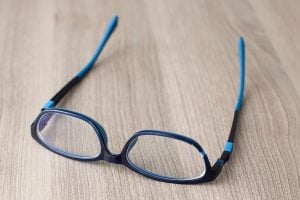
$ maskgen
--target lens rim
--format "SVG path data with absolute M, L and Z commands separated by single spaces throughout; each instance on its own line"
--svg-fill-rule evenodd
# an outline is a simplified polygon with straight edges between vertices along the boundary
M 105 147 L 107 142 L 107 137 L 105 131 L 101 125 L 99 124 L 94 120 L 80 113 L 74 112 L 69 110 L 59 109 L 45 109 L 40 113 L 36 119 L 32 124 L 31 129 L 32 137 L 40 144 L 49 150 L 55 153 L 68 158 L 76 160 L 87 161 L 91 161 L 98 160 L 103 158 L 106 151 Z M 82 156 L 64 151 L 46 142 L 39 136 L 37 128 L 38 128 L 38 124 L 41 118 L 42 117 L 48 113 L 57 113 L 73 117 L 84 121 L 88 123 L 94 129 L 95 133 L 96 134 L 99 141 L 100 149 L 99 155 L 95 156 Z
M 194 140 L 188 137 L 174 133 L 164 131 L 152 130 L 143 130 L 136 133 L 128 140 L 123 149 L 121 154 L 123 154 L 125 158 L 123 162 L 127 167 L 136 172 L 147 177 L 157 180 L 168 182 L 179 183 L 196 182 L 203 179 L 206 176 L 207 172 L 211 167 L 210 163 L 206 154 L 200 144 L 199 144 Z M 131 145 L 137 138 L 141 136 L 145 136 L 145 135 L 165 137 L 181 141 L 189 144 L 196 148 L 199 152 L 202 157 L 205 166 L 205 170 L 204 171 L 200 176 L 191 178 L 177 178 L 166 176 L 164 176 L 151 172 L 139 167 L 135 164 L 129 159 L 128 155 L 132 147 L 132 145 Z
M 31 135 L 35 141 L 50 151 L 64 157 L 75 160 L 82 161 L 95 161 L 104 160 L 108 162 L 117 164 L 121 164 L 132 170 L 137 173 L 154 180 L 171 183 L 180 184 L 196 184 L 203 183 L 214 180 L 218 175 L 222 169 L 223 163 L 216 162 L 212 167 L 206 154 L 201 146 L 196 141 L 191 138 L 181 135 L 174 133 L 164 131 L 154 130 L 143 130 L 136 133 L 127 141 L 122 150 L 120 154 L 115 154 L 111 152 L 108 148 L 107 143 L 108 143 L 106 133 L 104 129 L 101 125 L 91 118 L 83 114 L 68 110 L 60 108 L 48 108 L 42 110 L 35 120 L 31 125 Z M 189 179 L 181 179 L 161 176 L 144 170 L 133 165 L 128 158 L 128 151 L 132 142 L 138 137 L 144 135 L 155 135 L 167 137 L 183 141 L 192 145 L 203 155 L 205 166 L 205 172 L 203 176 Z M 37 132 L 37 127 L 39 119 L 47 112 L 56 112 L 66 114 L 68 114 L 86 121 L 92 125 L 99 139 L 101 147 L 101 153 L 96 157 L 81 157 L 63 153 L 54 149 L 47 145 L 38 137 Z

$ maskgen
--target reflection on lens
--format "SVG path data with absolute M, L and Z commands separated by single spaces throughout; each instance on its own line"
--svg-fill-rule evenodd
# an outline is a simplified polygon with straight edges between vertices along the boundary
M 203 176 L 206 168 L 205 167 L 204 159 L 198 150 L 193 146 L 185 142 L 167 137 L 150 135 L 142 135 L 132 142 L 129 147 L 128 157 L 129 161 L 133 163 L 137 167 L 147 171 L 153 174 L 164 176 L 171 178 L 184 179 L 188 179 L 197 178 Z
M 100 154 L 101 150 L 101 145 L 97 135 L 93 127 L 87 122 L 78 118 L 66 114 L 55 112 L 48 112 L 41 116 L 37 125 L 37 133 L 39 138 L 48 146 L 58 152 L 64 152 L 70 156 L 79 157 L 84 157 L 91 158 L 96 157 Z

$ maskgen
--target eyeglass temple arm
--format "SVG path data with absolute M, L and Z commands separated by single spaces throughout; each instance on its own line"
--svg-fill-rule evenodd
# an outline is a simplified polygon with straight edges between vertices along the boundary
M 220 168 L 228 161 L 233 150 L 234 140 L 235 137 L 238 120 L 239 114 L 242 107 L 244 94 L 245 78 L 245 44 L 244 39 L 240 36 L 239 43 L 239 52 L 240 72 L 240 83 L 239 94 L 237 102 L 235 108 L 235 110 L 232 124 L 228 139 L 225 145 L 224 150 L 221 156 L 217 161 L 214 166 Z
M 84 68 L 82 68 L 80 72 L 72 79 L 60 90 L 43 106 L 43 109 L 55 107 L 62 98 L 78 83 L 82 80 L 87 73 L 91 70 L 98 58 L 105 46 L 110 37 L 116 28 L 118 23 L 118 16 L 114 16 L 107 27 L 105 32 L 93 56 Z

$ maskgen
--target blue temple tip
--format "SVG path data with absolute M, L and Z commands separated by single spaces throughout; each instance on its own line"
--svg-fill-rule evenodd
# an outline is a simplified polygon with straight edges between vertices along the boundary
M 112 18 L 116 21 L 118 21 L 118 17 L 119 19 L 118 15 L 116 15 Z
M 235 110 L 238 111 L 240 110 L 242 106 L 244 93 L 245 77 L 245 43 L 243 37 L 240 37 L 239 40 L 239 51 L 240 69 L 240 87 L 238 100 L 236 105 Z
M 243 45 L 244 47 L 244 39 L 245 38 L 241 37 L 240 36 L 239 41 L 240 46 Z
M 110 26 L 111 29 L 115 29 L 118 23 L 118 20 L 119 18 L 116 14 L 112 19 L 109 26 Z
M 84 77 L 93 66 L 96 61 L 98 58 L 103 49 L 106 44 L 106 43 L 109 39 L 111 35 L 114 31 L 116 29 L 118 22 L 118 18 L 119 18 L 116 14 L 111 20 L 108 25 L 100 42 L 96 50 L 96 51 L 91 59 L 87 64 L 76 76 L 79 78 L 80 78 Z
M 239 49 L 240 55 L 242 58 L 243 60 L 244 58 L 243 59 L 244 55 L 243 56 L 245 49 L 245 43 L 243 37 L 240 37 L 239 40 Z

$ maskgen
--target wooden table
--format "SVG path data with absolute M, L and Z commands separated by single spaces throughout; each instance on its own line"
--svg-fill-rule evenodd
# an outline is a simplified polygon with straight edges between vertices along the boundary
M 213 1 L 195 0 L 110 1 L 98 0 L 77 1 L 30 0 L 26 1 L 0 0 L 0 6 L 0 185 L 0 199 L 180 199 L 300 199 L 300 77 L 299 57 L 300 53 L 300 1 L 292 0 Z M 215 181 L 201 185 L 177 185 L 153 181 L 135 173 L 124 167 L 101 162 L 89 163 L 73 161 L 49 152 L 34 141 L 30 134 L 30 125 L 45 102 L 83 67 L 92 54 L 109 20 L 116 13 L 120 18 L 119 25 L 93 70 L 81 84 L 76 87 L 60 105 L 88 115 L 101 122 L 108 134 L 109 148 L 114 152 L 120 152 L 123 146 L 134 132 L 144 129 L 155 129 L 177 132 L 193 138 L 201 144 L 213 162 L 219 157 L 229 131 L 237 94 L 239 70 L 237 52 L 237 40 L 240 35 L 244 36 L 246 43 L 246 89 L 245 102 L 238 127 L 235 149 L 232 158 Z

